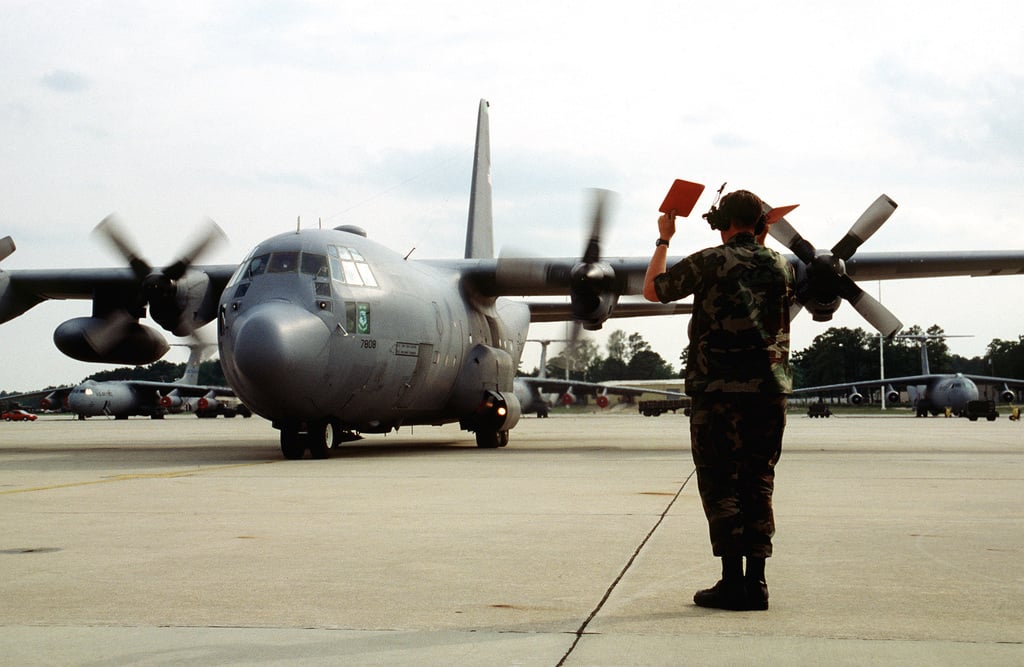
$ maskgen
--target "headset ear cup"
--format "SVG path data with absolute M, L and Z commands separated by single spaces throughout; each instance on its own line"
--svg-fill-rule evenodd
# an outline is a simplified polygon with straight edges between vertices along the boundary
M 714 229 L 723 231 L 728 230 L 730 226 L 730 222 L 718 207 L 712 206 L 710 210 L 703 216 L 708 222 L 710 226 Z

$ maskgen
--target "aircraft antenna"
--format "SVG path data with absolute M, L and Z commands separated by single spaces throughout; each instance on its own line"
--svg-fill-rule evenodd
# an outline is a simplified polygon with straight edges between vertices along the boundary
M 322 224 L 322 217 L 319 217 L 318 220 L 318 227 L 321 231 L 323 229 Z
M 403 258 L 403 260 L 408 260 L 412 253 L 416 250 L 416 246 L 413 246 L 410 250 Z
M 301 229 L 301 216 L 297 216 L 297 221 L 296 234 L 299 234 Z

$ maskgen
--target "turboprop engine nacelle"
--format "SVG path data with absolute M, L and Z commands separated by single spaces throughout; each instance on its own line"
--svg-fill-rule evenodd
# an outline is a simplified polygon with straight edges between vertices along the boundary
M 53 335 L 55 345 L 65 355 L 81 361 L 133 365 L 141 365 L 153 363 L 163 357 L 169 349 L 168 343 L 159 332 L 136 321 L 113 322 L 107 319 L 92 317 L 81 317 L 69 320 L 58 326 Z
M 211 391 L 196 401 L 196 410 L 200 412 L 214 410 L 218 408 L 220 404 L 214 393 Z
M 183 409 L 186 404 L 185 400 L 181 397 L 176 389 L 160 398 L 159 403 L 160 406 L 171 411 L 179 411 Z
M 615 273 L 611 266 L 603 262 L 581 263 L 572 268 L 570 293 L 571 307 L 574 318 L 581 323 L 585 330 L 599 330 L 609 317 L 618 301 L 618 294 L 611 289 L 615 279 Z

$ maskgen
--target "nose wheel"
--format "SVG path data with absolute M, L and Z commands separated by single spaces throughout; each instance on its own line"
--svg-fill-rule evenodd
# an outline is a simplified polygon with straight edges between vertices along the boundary
M 485 431 L 476 431 L 475 435 L 478 448 L 494 448 L 505 447 L 509 441 L 509 430 L 497 432 Z

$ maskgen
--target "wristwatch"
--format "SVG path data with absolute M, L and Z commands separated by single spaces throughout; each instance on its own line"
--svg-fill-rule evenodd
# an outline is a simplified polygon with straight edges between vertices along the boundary
M 656 247 L 663 245 L 667 247 L 669 246 L 669 240 L 658 238 L 656 242 Z

